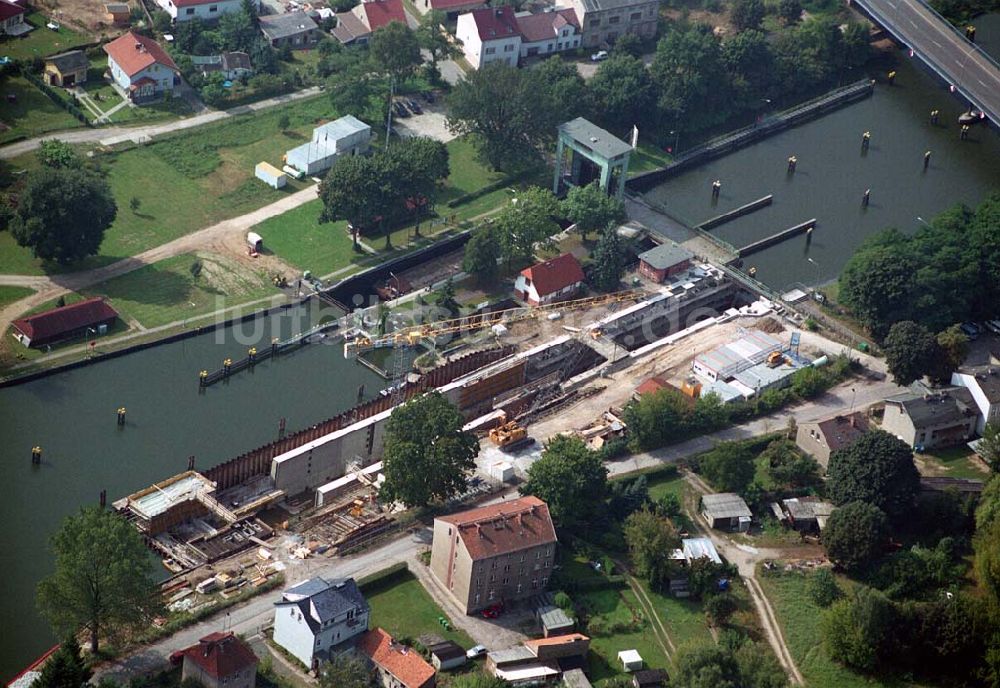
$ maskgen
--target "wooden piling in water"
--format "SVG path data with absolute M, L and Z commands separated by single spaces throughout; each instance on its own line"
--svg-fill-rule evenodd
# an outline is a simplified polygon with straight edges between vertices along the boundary
M 738 257 L 744 257 L 770 247 L 796 235 L 812 230 L 818 221 L 814 218 L 807 221 L 791 227 L 752 243 L 737 250 Z

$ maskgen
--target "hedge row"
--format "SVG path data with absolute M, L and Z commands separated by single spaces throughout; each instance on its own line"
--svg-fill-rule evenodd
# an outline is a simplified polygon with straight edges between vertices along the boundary
M 35 74 L 27 69 L 21 70 L 23 76 L 34 85 L 54 103 L 59 106 L 64 108 L 70 114 L 86 126 L 91 126 L 87 117 L 75 104 L 68 101 L 62 97 L 51 87 Z
M 388 587 L 399 582 L 411 575 L 406 562 L 398 562 L 386 568 L 358 579 L 356 582 L 359 588 L 362 592 L 369 593 Z

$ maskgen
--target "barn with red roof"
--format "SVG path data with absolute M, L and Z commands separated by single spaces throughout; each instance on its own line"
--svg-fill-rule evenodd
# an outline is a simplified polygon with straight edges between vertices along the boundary
M 577 259 L 569 252 L 522 270 L 515 281 L 514 290 L 517 298 L 533 306 L 544 305 L 568 299 L 577 293 L 583 284 L 585 277 L 582 267 Z
M 118 316 L 117 312 L 99 297 L 95 297 L 82 301 L 64 306 L 13 321 L 12 328 L 14 337 L 27 347 L 39 347 L 80 336 L 88 333 L 99 334 L 102 330 L 112 327 Z

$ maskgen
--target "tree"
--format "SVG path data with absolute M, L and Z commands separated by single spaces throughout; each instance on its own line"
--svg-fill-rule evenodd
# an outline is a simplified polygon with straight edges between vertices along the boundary
M 555 196 L 547 190 L 537 187 L 530 187 L 522 191 L 495 215 L 493 225 L 499 241 L 502 256 L 509 270 L 513 263 L 530 260 L 534 254 L 536 244 L 547 241 L 550 236 L 556 232 L 558 226 L 553 219 L 559 212 L 559 204 Z
M 700 457 L 699 461 L 700 471 L 713 487 L 724 492 L 743 492 L 753 479 L 755 470 L 753 454 L 745 444 L 737 441 L 719 442 L 712 450 Z
M 732 81 L 733 96 L 739 107 L 757 109 L 764 103 L 764 97 L 774 90 L 773 67 L 773 59 L 767 38 L 763 32 L 758 30 L 745 30 L 727 39 L 722 45 L 722 56 Z
M 779 439 L 771 442 L 760 455 L 765 467 L 765 471 L 775 486 L 790 489 L 797 489 L 821 485 L 819 466 L 813 458 L 800 452 L 793 441 L 785 439 Z
M 932 364 L 930 372 L 933 377 L 944 382 L 950 381 L 951 373 L 961 366 L 968 353 L 969 339 L 964 333 L 959 325 L 954 325 L 936 334 L 937 353 L 937 364 Z
M 784 688 L 787 684 L 787 677 L 772 653 L 757 643 L 741 640 L 736 643 L 737 647 L 723 644 L 704 643 L 683 645 L 678 650 L 676 657 L 677 674 L 675 680 L 673 676 L 670 685 L 679 688 Z
M 725 626 L 734 613 L 738 610 L 738 606 L 733 596 L 726 593 L 721 593 L 710 596 L 706 601 L 704 605 L 705 612 L 711 625 L 715 627 Z
M 621 130 L 629 129 L 634 125 L 650 122 L 654 114 L 656 95 L 652 78 L 642 61 L 627 54 L 615 53 L 600 65 L 588 84 L 594 95 L 597 111 L 602 121 L 611 128 Z
M 169 33 L 172 28 L 172 20 L 169 14 L 163 10 L 158 9 L 152 13 L 152 17 L 153 27 L 157 34 Z
M 735 0 L 731 14 L 731 19 L 737 31 L 754 30 L 759 29 L 764 18 L 766 10 L 762 0 Z
M 991 595 L 994 604 L 1000 603 L 1000 521 L 994 520 L 984 529 L 978 531 L 974 540 L 974 567 L 977 578 L 981 587 Z
M 319 217 L 319 222 L 333 222 L 346 219 L 351 230 L 355 248 L 357 251 L 359 233 L 364 229 L 371 228 L 388 210 L 382 188 L 377 162 L 374 156 L 344 156 L 338 159 L 319 186 L 319 196 L 323 204 L 323 209 Z
M 939 351 L 936 340 L 926 327 L 912 321 L 903 321 L 893 324 L 890 328 L 883 344 L 887 366 L 897 385 L 907 386 L 927 373 L 935 363 L 939 355 Z
M 253 17 L 245 11 L 238 12 L 225 12 L 218 20 L 218 31 L 223 43 L 225 50 L 249 52 L 258 36 L 257 26 Z M 251 5 L 254 3 L 245 3 Z
M 597 244 L 592 254 L 593 266 L 591 273 L 591 281 L 598 290 L 609 292 L 614 291 L 619 287 L 621 279 L 625 273 L 626 261 L 625 249 L 622 245 L 622 240 L 615 226 L 610 224 L 600 232 Z
M 66 635 L 74 633 L 82 627 L 90 633 L 90 652 L 97 653 L 101 635 L 113 635 L 116 631 L 144 626 L 157 610 L 159 590 L 154 577 L 154 569 L 142 540 L 133 526 L 116 514 L 97 507 L 85 507 L 77 514 L 66 518 L 51 540 L 55 555 L 55 571 L 38 584 L 37 601 L 40 610 L 57 632 Z
M 667 519 L 648 509 L 643 509 L 634 512 L 627 517 L 622 528 L 624 539 L 628 547 L 632 562 L 638 575 L 648 580 L 652 586 L 660 588 L 669 583 L 669 579 L 676 569 L 676 565 L 671 557 L 673 551 L 680 547 L 681 541 L 673 524 Z
M 372 62 L 379 71 L 397 82 L 403 81 L 411 75 L 422 61 L 419 43 L 416 34 L 412 31 L 402 22 L 393 21 L 379 28 L 371 35 L 369 50 Z
M 447 310 L 454 317 L 458 315 L 460 307 L 456 299 L 456 290 L 453 280 L 450 276 L 442 285 L 437 294 L 438 305 Z
M 878 507 L 862 502 L 851 502 L 834 510 L 830 516 L 823 533 L 822 538 L 828 556 L 834 563 L 848 571 L 859 571 L 870 565 L 881 554 L 881 548 L 886 536 L 886 516 Z
M 987 421 L 976 451 L 990 467 L 993 473 L 1000 473 L 1000 425 Z
M 490 675 L 482 671 L 475 671 L 453 676 L 448 683 L 449 688 L 507 688 L 509 685 L 504 679 Z
M 62 265 L 68 265 L 98 252 L 105 231 L 116 218 L 117 208 L 110 187 L 104 179 L 81 169 L 65 168 L 43 168 L 29 173 L 10 226 L 12 235 L 20 246 L 30 247 L 35 256 L 45 261 L 53 261 Z
M 908 319 L 913 310 L 916 264 L 909 254 L 909 238 L 896 230 L 887 230 L 866 240 L 846 264 L 839 281 L 841 301 L 850 308 L 855 317 L 878 338 L 885 336 L 892 322 Z
M 787 26 L 792 26 L 796 24 L 800 21 L 802 13 L 802 6 L 800 0 L 780 0 L 778 7 L 778 14 Z
M 561 203 L 561 209 L 564 216 L 576 225 L 576 229 L 585 241 L 590 232 L 603 230 L 613 223 L 619 223 L 626 218 L 624 203 L 601 189 L 599 182 L 595 181 L 585 186 L 575 186 L 571 188 Z
M 809 577 L 807 585 L 807 590 L 810 597 L 818 606 L 826 608 L 830 606 L 843 596 L 843 592 L 840 588 L 832 571 L 828 568 L 821 568 Z
M 647 506 L 649 501 L 648 481 L 644 475 L 640 475 L 634 478 L 617 480 L 610 483 L 608 491 L 609 495 L 608 506 L 610 514 L 615 520 L 622 520 L 634 512 Z
M 330 93 L 330 101 L 335 111 L 340 114 L 354 114 L 365 120 L 375 122 L 384 121 L 388 106 L 388 93 L 380 79 L 373 79 L 368 75 L 351 75 L 346 78 L 335 78 L 330 80 L 328 89 Z
M 864 672 L 870 672 L 877 668 L 892 635 L 894 613 L 892 604 L 882 593 L 864 586 L 857 588 L 852 598 L 839 601 L 823 614 L 821 621 L 823 642 L 831 658 L 845 665 Z
M 603 505 L 607 482 L 607 470 L 603 465 L 599 454 L 588 449 L 580 438 L 560 435 L 551 439 L 544 449 L 540 458 L 528 468 L 528 480 L 520 489 L 522 494 L 536 496 L 548 504 L 552 517 L 560 526 L 571 527 L 591 522 L 600 512 L 599 505 Z
M 447 14 L 440 10 L 432 10 L 423 16 L 416 32 L 419 46 L 429 52 L 431 56 L 432 63 L 436 65 L 439 61 L 461 56 L 461 50 L 449 40 L 448 34 L 441 28 L 447 24 Z
M 614 44 L 614 52 L 621 54 L 625 54 L 637 58 L 641 58 L 643 51 L 643 45 L 642 40 L 638 35 L 631 33 L 625 33 L 616 40 Z
M 323 662 L 320 668 L 319 677 L 319 684 L 321 688 L 374 688 L 377 684 L 373 671 L 364 659 L 357 654 L 352 652 L 331 653 L 329 661 Z
M 129 206 L 133 213 L 138 213 L 138 211 L 141 206 L 141 199 L 136 196 L 132 196 L 129 201 Z
M 472 134 L 478 151 L 493 168 L 508 172 L 523 170 L 540 162 L 542 148 L 553 139 L 556 124 L 564 114 L 554 107 L 546 96 L 547 86 L 533 70 L 520 70 L 497 60 L 469 73 L 453 89 L 448 99 L 449 113 L 446 126 L 458 135 Z
M 791 382 L 792 391 L 799 397 L 803 399 L 810 399 L 822 393 L 830 383 L 830 377 L 822 370 L 813 366 L 809 366 L 800 369 L 793 374 Z
M 501 257 L 501 246 L 494 229 L 490 226 L 486 226 L 473 234 L 466 245 L 463 262 L 463 270 L 474 277 L 480 286 L 489 286 L 495 283 L 499 275 L 498 261 Z
M 43 665 L 39 677 L 31 684 L 31 688 L 81 688 L 87 684 L 93 673 L 86 664 L 81 657 L 81 649 L 74 635 L 70 634 L 67 638 Z
M 882 509 L 891 520 L 902 518 L 908 514 L 919 488 L 919 475 L 913 461 L 913 454 L 909 446 L 897 438 L 881 430 L 872 430 L 845 447 L 832 452 L 828 467 L 827 494 L 835 504 L 842 505 L 854 501 L 866 502 Z
M 697 132 L 713 127 L 725 121 L 733 111 L 730 90 L 730 79 L 725 66 L 719 41 L 708 26 L 694 25 L 673 28 L 659 41 L 650 72 L 654 83 L 659 92 L 658 107 L 661 115 L 674 129 Z
M 593 94 L 573 63 L 564 60 L 557 54 L 532 67 L 535 85 L 545 89 L 536 95 L 543 107 L 560 114 L 562 122 L 578 117 L 594 117 Z
M 290 119 L 287 113 L 282 113 L 277 121 L 278 131 L 285 132 L 289 128 L 290 124 Z
M 82 161 L 80 157 L 73 149 L 70 145 L 57 139 L 48 139 L 40 142 L 39 148 L 36 154 L 41 164 L 46 167 L 53 168 L 75 168 L 80 167 Z
M 457 408 L 438 392 L 434 391 L 411 400 L 393 410 L 386 427 L 384 444 L 383 465 L 386 479 L 380 492 L 386 500 L 402 502 L 408 506 L 424 506 L 433 500 L 444 500 L 463 490 L 466 485 L 466 474 L 475 469 L 475 458 L 478 453 L 478 442 L 475 436 L 462 430 L 465 421 Z

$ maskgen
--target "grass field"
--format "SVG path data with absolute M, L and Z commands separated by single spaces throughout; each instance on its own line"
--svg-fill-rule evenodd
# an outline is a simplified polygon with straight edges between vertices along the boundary
M 610 630 L 616 626 L 629 629 L 597 633 L 591 625 L 584 632 L 591 636 L 591 650 L 588 657 L 586 674 L 599 686 L 611 679 L 627 677 L 616 656 L 620 650 L 636 649 L 644 660 L 646 668 L 669 669 L 669 662 L 656 640 L 650 626 L 650 621 L 643 616 L 639 603 L 632 591 L 625 587 L 620 589 L 607 589 L 587 591 L 576 595 L 574 600 L 578 606 L 584 608 L 590 616 L 592 625 L 595 621 Z
M 820 623 L 823 610 L 814 603 L 807 593 L 808 574 L 793 571 L 788 573 L 769 573 L 758 575 L 758 579 L 774 609 L 791 653 L 810 688 L 846 688 L 873 687 L 889 685 L 857 674 L 837 664 L 828 658 L 822 646 Z
M 676 646 L 694 643 L 709 643 L 714 642 L 700 601 L 696 601 L 689 598 L 681 599 L 673 597 L 668 594 L 662 594 L 652 589 L 643 581 L 642 585 L 653 604 L 659 617 L 664 624 L 668 634 Z
M 475 645 L 474 641 L 462 630 L 452 625 L 452 630 L 446 630 L 439 620 L 444 614 L 414 576 L 408 572 L 403 573 L 364 591 L 365 597 L 371 607 L 370 628 L 381 627 L 398 640 L 402 639 L 415 640 L 422 634 L 432 633 L 453 641 L 467 649 Z
M 11 76 L 4 80 L 0 89 L 4 98 L 3 107 L 0 111 L 0 121 L 10 128 L 0 132 L 0 144 L 21 137 L 28 138 L 41 135 L 51 131 L 74 128 L 84 126 L 61 107 L 53 102 L 35 86 L 21 76 Z M 15 96 L 16 102 L 6 100 L 9 95 Z M 0 55 L 3 47 L 0 43 Z
M 306 139 L 317 121 L 334 116 L 325 98 L 313 98 L 252 115 L 232 118 L 147 145 L 96 158 L 107 168 L 108 179 L 119 208 L 117 218 L 107 232 L 99 254 L 71 267 L 72 271 L 101 266 L 132 255 L 226 219 L 246 213 L 275 201 L 305 186 L 295 180 L 282 190 L 275 190 L 254 179 L 254 167 L 261 159 L 279 164 L 284 151 Z M 0 272 L 26 274 L 70 271 L 59 266 L 44 265 L 31 258 L 29 250 L 14 247 L 11 241 L 0 252 Z M 292 120 L 288 135 L 278 132 L 277 121 L 284 112 Z M 140 208 L 134 212 L 129 208 L 132 197 L 140 199 Z
M 975 456 L 974 452 L 967 447 L 963 445 L 955 447 L 939 449 L 935 449 L 925 453 L 917 454 L 917 459 L 924 464 L 922 472 L 929 475 L 984 480 L 989 476 L 989 470 L 984 463 Z
M 665 151 L 651 144 L 640 142 L 639 146 L 633 153 L 630 158 L 629 167 L 629 176 L 632 176 L 663 167 L 672 160 L 672 156 Z
M 26 16 L 26 21 L 36 28 L 23 37 L 9 38 L 3 38 L 0 42 L 0 56 L 7 56 L 13 59 L 26 59 L 39 58 L 66 51 L 72 48 L 90 42 L 88 37 L 69 28 L 63 24 L 56 32 L 46 27 L 48 20 L 44 15 L 38 12 L 32 12 Z
M 278 293 L 263 272 L 254 272 L 230 260 L 209 254 L 202 255 L 186 254 L 156 263 L 97 285 L 84 291 L 85 296 L 105 296 L 124 318 L 133 318 L 146 328 L 154 327 L 234 306 L 244 302 Z M 197 279 L 192 275 L 191 266 L 197 259 L 203 267 Z
M 323 204 L 317 199 L 259 224 L 255 229 L 262 237 L 267 251 L 272 251 L 288 263 L 319 276 L 327 275 L 363 258 L 364 254 L 357 253 L 353 250 L 351 237 L 347 234 L 345 222 L 320 224 L 318 218 Z
M 33 290 L 25 287 L 9 286 L 0 286 L 0 308 L 26 297 L 35 292 Z

